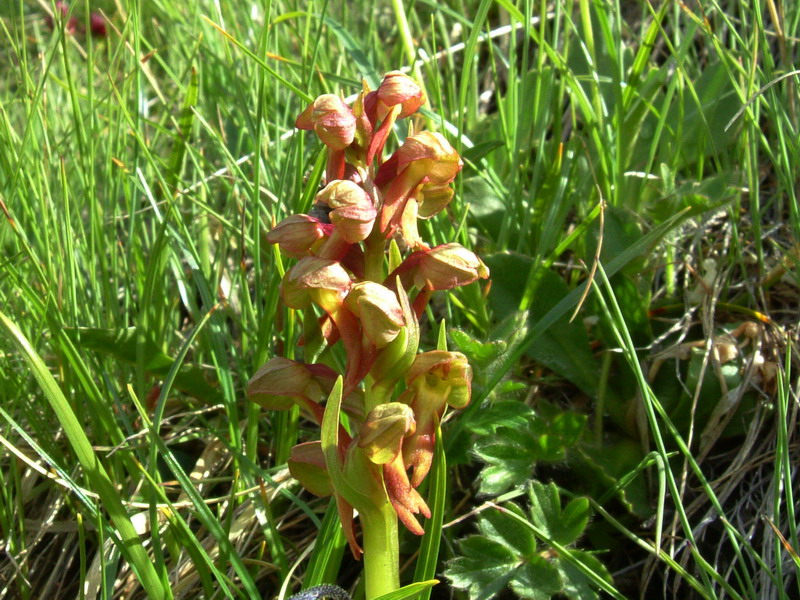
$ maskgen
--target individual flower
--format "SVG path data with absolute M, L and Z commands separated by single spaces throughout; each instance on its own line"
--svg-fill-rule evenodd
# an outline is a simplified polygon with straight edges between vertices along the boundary
M 281 296 L 284 302 L 288 307 L 298 309 L 308 308 L 313 302 L 329 313 L 338 309 L 351 286 L 350 276 L 339 262 L 318 257 L 308 256 L 303 258 L 286 272 L 281 284 Z
M 479 279 L 485 279 L 489 277 L 489 271 L 485 264 L 471 251 L 456 243 L 450 243 L 434 247 L 430 250 L 415 253 L 408 257 L 407 262 L 413 273 L 413 282 L 417 289 L 444 290 L 469 284 Z
M 369 281 L 355 283 L 345 299 L 345 305 L 359 320 L 366 337 L 378 348 L 383 348 L 395 339 L 405 324 L 405 320 L 401 306 L 395 293 L 383 285 Z
M 336 231 L 350 244 L 355 244 L 365 239 L 370 233 L 377 215 L 377 212 L 372 199 L 362 187 L 350 180 L 336 180 L 331 182 L 316 195 L 317 202 L 324 204 L 332 209 L 328 216 Z
M 328 158 L 327 173 L 328 181 L 344 178 L 345 169 L 345 149 L 353 142 L 356 131 L 356 118 L 352 111 L 339 96 L 331 94 L 323 94 L 314 100 L 298 117 L 295 124 L 297 128 L 304 130 L 313 130 L 328 148 Z
M 331 368 L 321 364 L 307 364 L 280 357 L 274 357 L 259 369 L 248 382 L 247 391 L 248 399 L 270 410 L 288 410 L 294 404 L 298 404 L 312 414 L 317 421 L 321 422 L 322 414 L 321 401 L 331 390 L 337 375 Z
M 466 357 L 462 353 L 436 350 L 418 354 L 406 377 L 407 388 L 398 400 L 409 404 L 415 414 L 416 428 L 403 447 L 404 464 L 413 470 L 411 485 L 415 487 L 419 486 L 429 472 L 432 462 L 436 432 L 446 405 L 459 410 L 470 403 L 471 393 L 472 370 Z
M 440 133 L 422 132 L 407 138 L 404 143 L 380 168 L 375 179 L 376 185 L 386 189 L 380 219 L 380 230 L 389 238 L 398 225 L 408 199 L 426 184 L 434 188 L 441 188 L 450 184 L 462 168 L 462 162 L 458 154 Z
M 93 11 L 90 15 L 90 31 L 93 36 L 98 37 L 107 37 L 107 29 L 105 20 L 101 14 Z
M 369 460 L 378 465 L 382 465 L 384 482 L 389 499 L 400 520 L 413 534 L 422 535 L 424 531 L 414 516 L 418 514 L 430 518 L 430 511 L 424 500 L 409 482 L 402 454 L 403 440 L 416 432 L 416 424 L 413 409 L 400 402 L 389 402 L 375 407 L 369 414 L 357 438 L 358 447 L 364 451 Z
M 271 244 L 278 244 L 283 253 L 290 257 L 298 259 L 313 253 L 331 233 L 334 227 L 330 224 L 324 223 L 317 218 L 303 214 L 296 214 L 288 217 L 277 224 L 266 236 L 267 242 Z
M 364 109 L 373 127 L 380 123 L 375 130 L 370 143 L 367 155 L 367 165 L 371 164 L 376 156 L 380 157 L 384 146 L 393 125 L 397 119 L 405 118 L 416 112 L 425 102 L 426 98 L 422 89 L 413 79 L 398 71 L 393 71 L 386 74 L 381 84 L 377 90 L 366 95 L 364 102 Z
M 296 127 L 303 130 L 313 130 L 326 146 L 334 150 L 343 150 L 352 143 L 355 133 L 355 117 L 352 111 L 339 96 L 332 94 L 323 94 L 314 100 L 296 119 Z

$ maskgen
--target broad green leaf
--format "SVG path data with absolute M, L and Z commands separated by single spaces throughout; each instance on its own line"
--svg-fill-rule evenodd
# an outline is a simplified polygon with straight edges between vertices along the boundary
M 514 579 L 510 582 L 510 587 L 516 595 L 522 598 L 533 600 L 546 600 L 562 591 L 563 586 L 558 569 L 545 558 L 538 556 L 517 570 Z
M 504 589 L 515 575 L 517 570 L 521 565 L 516 555 L 505 545 L 482 536 L 471 536 L 457 543 L 461 555 L 451 561 L 445 573 L 453 587 L 467 591 L 471 600 L 487 600 Z
M 598 594 L 588 578 L 575 566 L 566 561 L 558 560 L 555 564 L 563 584 L 563 594 L 572 600 L 582 600 L 598 598 Z M 604 565 L 591 554 L 585 551 L 571 550 L 571 556 L 579 561 L 606 582 L 612 583 L 612 579 Z
M 537 344 L 531 346 L 528 352 L 531 357 L 573 383 L 589 396 L 594 398 L 598 385 L 598 366 L 591 352 L 589 340 L 581 320 L 571 322 L 565 314 L 556 323 L 557 327 L 545 332 Z M 518 254 L 502 253 L 486 257 L 485 261 L 492 273 L 492 286 L 489 298 L 490 305 L 496 314 L 505 314 L 515 311 L 522 299 L 523 289 L 520 283 L 520 273 L 529 272 L 532 259 Z M 569 294 L 569 290 L 561 277 L 552 271 L 541 270 L 528 317 L 534 320 L 547 313 Z
M 531 505 L 531 522 L 556 544 L 567 545 L 574 543 L 583 533 L 588 523 L 590 514 L 589 501 L 585 498 L 576 498 L 569 503 L 562 512 L 560 497 L 557 486 L 552 482 L 546 485 L 534 480 L 530 488 L 529 493 Z
M 499 510 L 490 509 L 483 512 L 477 526 L 481 533 L 488 538 L 500 543 L 516 554 L 524 558 L 533 558 L 537 546 L 534 534 L 529 530 L 520 528 L 519 523 L 504 512 Z M 515 504 L 509 502 L 504 504 L 503 508 L 514 513 L 521 517 L 525 517 L 523 511 Z
M 468 430 L 482 436 L 488 436 L 495 433 L 501 428 L 515 428 L 526 427 L 529 422 L 536 417 L 533 409 L 522 402 L 509 400 L 495 402 L 486 409 L 479 412 L 467 425 Z

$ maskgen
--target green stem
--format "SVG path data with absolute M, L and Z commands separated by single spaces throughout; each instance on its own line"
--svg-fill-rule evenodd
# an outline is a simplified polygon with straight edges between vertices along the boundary
M 378 508 L 360 514 L 363 537 L 365 587 L 367 600 L 371 600 L 399 589 L 399 549 L 397 515 L 387 498 Z

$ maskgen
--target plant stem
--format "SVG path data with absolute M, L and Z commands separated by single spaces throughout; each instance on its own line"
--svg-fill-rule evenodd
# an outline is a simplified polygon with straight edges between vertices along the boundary
M 372 600 L 399 588 L 399 549 L 397 515 L 387 498 L 375 509 L 360 514 L 363 536 L 363 549 L 364 571 L 366 595 L 367 600 Z

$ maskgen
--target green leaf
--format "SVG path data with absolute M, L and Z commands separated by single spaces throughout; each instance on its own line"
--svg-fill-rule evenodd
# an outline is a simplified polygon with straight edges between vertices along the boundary
M 520 428 L 514 429 L 504 428 L 501 433 L 484 437 L 478 440 L 474 448 L 474 454 L 488 465 L 481 471 L 479 493 L 496 496 L 513 487 L 522 484 L 529 479 L 532 472 L 533 466 L 539 457 L 538 446 L 529 428 Z
M 521 598 L 539 599 L 546 600 L 562 589 L 559 572 L 542 553 L 537 553 L 537 543 L 532 530 L 520 526 L 518 519 L 524 519 L 522 509 L 512 503 L 505 503 L 502 510 L 488 510 L 480 514 L 477 527 L 483 536 L 471 536 L 457 543 L 462 555 L 450 562 L 446 574 L 455 588 L 468 590 L 470 600 L 491 598 L 508 586 Z
M 592 398 L 597 394 L 599 369 L 590 349 L 590 342 L 581 320 L 571 322 L 566 314 L 557 319 L 556 327 L 544 332 L 537 344 L 531 346 L 527 353 L 534 359 L 573 383 Z M 492 286 L 489 298 L 490 305 L 495 314 L 505 314 L 515 311 L 520 304 L 524 290 L 520 283 L 520 273 L 526 273 L 531 270 L 532 258 L 523 255 L 508 253 L 501 253 L 486 257 L 485 261 L 492 273 Z M 549 270 L 540 270 L 528 318 L 537 318 L 551 310 L 570 293 L 561 276 Z
M 598 599 L 598 595 L 588 578 L 574 565 L 564 560 L 557 560 L 554 565 L 558 570 L 563 586 L 562 593 L 572 600 Z M 591 570 L 599 577 L 610 584 L 612 580 L 605 566 L 591 554 L 584 551 L 572 550 L 570 555 Z
M 473 454 L 487 464 L 480 474 L 480 494 L 498 495 L 513 487 L 526 484 L 537 461 L 559 461 L 565 458 L 567 449 L 578 442 L 586 422 L 585 416 L 567 412 L 559 412 L 548 422 L 533 413 L 532 409 L 519 402 L 499 402 L 474 421 L 469 427 L 483 435 L 473 445 Z
M 417 582 L 407 585 L 390 593 L 379 596 L 377 600 L 405 600 L 420 597 L 420 594 L 427 592 L 429 593 L 431 588 L 440 582 L 437 580 L 434 579 L 430 580 Z
M 498 510 L 487 510 L 481 514 L 481 518 L 478 523 L 478 528 L 484 536 L 502 544 L 519 556 L 532 558 L 536 550 L 536 538 L 530 530 L 521 530 L 517 521 L 510 517 L 505 512 Z M 504 504 L 503 508 L 523 517 L 523 511 L 515 504 L 509 502 Z
M 516 556 L 505 544 L 479 536 L 472 536 L 458 542 L 458 547 L 461 555 L 451 561 L 445 573 L 453 587 L 467 591 L 471 600 L 484 600 L 492 597 L 505 588 L 514 576 L 520 565 Z
M 131 365 L 136 365 L 136 349 L 137 327 L 130 327 L 122 329 L 76 328 L 64 330 L 68 338 L 76 345 L 117 359 Z M 207 381 L 204 369 L 195 366 L 183 365 L 175 377 L 174 387 L 184 393 L 208 404 L 223 403 L 223 397 L 219 390 Z M 145 344 L 144 354 L 148 357 L 145 367 L 146 373 L 162 379 L 167 376 L 174 362 L 174 359 L 160 351 L 156 345 L 148 340 Z
M 488 409 L 482 411 L 466 425 L 469 430 L 481 436 L 488 436 L 494 434 L 501 428 L 515 428 L 526 427 L 529 422 L 536 417 L 533 409 L 522 402 L 511 400 L 494 402 Z
M 577 498 L 571 501 L 562 513 L 560 496 L 556 485 L 551 482 L 547 486 L 535 480 L 531 486 L 529 494 L 531 505 L 531 521 L 542 533 L 554 542 L 563 545 L 573 544 L 583 533 L 588 524 L 590 512 L 588 498 Z
M 467 333 L 460 330 L 454 329 L 450 331 L 451 337 L 461 352 L 465 354 L 469 359 L 471 363 L 476 363 L 485 364 L 495 359 L 506 349 L 507 345 L 504 340 L 499 340 L 486 342 L 482 342 L 472 337 Z

